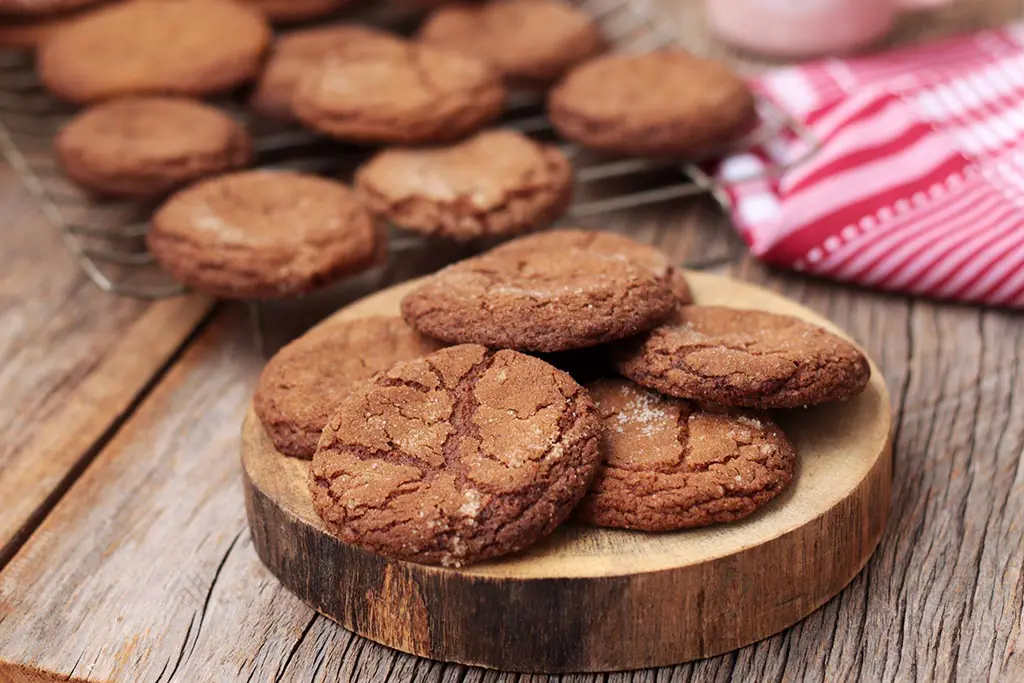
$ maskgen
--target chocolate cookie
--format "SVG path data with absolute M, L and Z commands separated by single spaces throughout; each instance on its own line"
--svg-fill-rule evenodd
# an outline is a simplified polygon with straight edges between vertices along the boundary
M 679 304 L 692 304 L 692 294 L 683 272 L 673 266 L 667 256 L 655 247 L 638 242 L 621 234 L 571 228 L 561 228 L 523 237 L 511 241 L 494 249 L 491 254 L 535 252 L 563 253 L 575 249 L 595 251 L 627 259 L 649 270 L 665 281 L 675 294 Z
M 496 67 L 511 85 L 529 87 L 546 85 L 556 80 L 570 67 L 603 51 L 607 43 L 587 13 L 557 0 L 495 0 L 484 4 L 461 3 L 443 6 L 432 14 L 422 26 L 419 35 L 422 41 L 455 50 L 483 60 Z
M 436 273 L 402 300 L 402 317 L 421 333 L 452 343 L 477 343 L 496 348 L 512 348 L 523 351 L 552 352 L 583 348 L 638 334 L 662 322 L 676 306 L 674 296 L 663 280 L 647 269 L 619 257 L 595 251 L 573 249 L 561 253 L 531 252 L 519 253 L 497 252 L 465 260 Z
M 0 0 L 0 15 L 20 17 L 34 17 L 67 12 L 98 4 L 104 0 Z
M 598 422 L 594 406 L 586 391 L 565 374 L 538 359 L 508 350 L 493 352 L 475 344 L 446 348 L 422 359 L 404 362 L 358 386 L 342 403 L 325 428 L 311 466 L 309 482 L 314 507 L 332 532 L 344 541 L 385 556 L 422 563 L 460 566 L 518 551 L 552 532 L 568 515 L 589 487 L 598 463 Z
M 172 196 L 154 215 L 147 243 L 159 263 L 181 282 L 199 291 L 228 298 L 277 298 L 305 293 L 345 276 L 361 271 L 373 264 L 381 250 L 383 237 L 371 214 L 348 188 L 337 182 L 314 176 L 285 171 L 249 171 L 207 179 Z
M 641 55 L 616 54 L 593 59 L 570 71 L 549 96 L 549 111 L 553 126 L 565 137 L 587 147 L 616 155 L 662 157 L 692 157 L 719 147 L 742 135 L 756 120 L 755 99 L 745 83 L 724 64 L 703 59 L 677 48 Z
M 199 178 L 245 166 L 251 159 L 251 141 L 245 129 L 231 118 L 217 109 L 191 100 L 162 97 L 139 97 L 122 99 L 99 104 L 78 114 L 56 136 L 55 149 L 61 165 L 69 177 L 84 188 L 102 195 L 143 198 L 161 195 L 181 185 Z
M 821 328 L 792 317 L 758 311 L 706 306 L 682 307 L 668 323 L 637 340 L 626 343 L 618 351 L 617 366 L 621 373 L 640 384 L 672 396 L 727 405 L 760 408 L 791 408 L 847 399 L 861 392 L 870 378 L 870 367 L 864 355 L 852 344 Z
M 301 78 L 329 58 L 345 59 L 355 56 L 383 55 L 389 53 L 404 54 L 406 42 L 397 36 L 386 32 L 368 27 L 353 25 L 338 25 L 294 31 L 283 36 L 275 42 L 272 52 L 251 96 L 250 103 L 260 113 L 271 118 L 282 120 L 292 120 L 292 101 L 295 89 Z
M 399 54 L 361 55 L 326 61 L 301 79 L 295 91 L 292 105 L 295 116 L 308 126 L 327 135 L 354 142 L 388 144 L 415 144 L 450 141 L 472 133 L 500 114 L 504 107 L 505 91 L 497 71 L 480 61 L 452 52 L 428 46 L 410 44 Z
M 555 220 L 563 214 L 571 201 L 573 180 L 570 162 L 557 148 L 540 144 L 517 132 L 509 130 L 490 130 L 449 147 L 418 149 L 392 149 L 381 152 L 358 170 L 354 184 L 373 210 L 396 226 L 426 234 L 465 240 L 494 236 L 508 236 L 530 231 Z
M 795 450 L 777 425 L 764 415 L 727 409 L 705 409 L 687 401 L 665 397 L 623 379 L 608 379 L 587 386 L 602 419 L 602 463 L 592 487 L 577 509 L 579 519 L 595 525 L 649 531 L 668 531 L 736 521 L 752 514 L 779 494 L 792 481 L 796 463 Z
M 134 0 L 126 3 L 103 8 L 62 28 L 41 46 L 38 55 L 38 71 L 45 86 L 58 96 L 76 103 L 87 103 L 125 95 L 146 94 L 172 94 L 203 96 L 231 89 L 252 78 L 260 68 L 262 55 L 270 40 L 270 29 L 264 17 L 254 9 L 226 0 Z
M 322 431 L 330 416 L 351 391 L 355 384 L 393 366 L 397 362 L 415 359 L 440 349 L 442 345 L 415 332 L 398 317 L 371 317 L 325 324 L 283 347 L 267 364 L 260 378 L 254 401 L 255 411 L 278 451 L 293 457 L 312 458 Z
M 287 23 L 310 20 L 320 18 L 332 13 L 350 3 L 352 0 L 242 0 L 245 4 L 249 4 L 259 9 L 267 18 L 276 23 Z

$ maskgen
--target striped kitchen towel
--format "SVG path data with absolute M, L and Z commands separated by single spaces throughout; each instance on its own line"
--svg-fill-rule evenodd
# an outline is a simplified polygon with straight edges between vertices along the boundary
M 769 72 L 753 84 L 759 92 L 804 124 L 821 145 L 810 157 L 806 143 L 795 135 L 783 134 L 761 146 L 726 158 L 715 170 L 731 206 L 735 225 L 757 257 L 774 264 L 867 287 L 1007 307 L 1024 308 L 1024 26 L 1014 26 L 874 56 L 826 60 Z M 763 172 L 776 164 L 789 167 L 774 175 Z

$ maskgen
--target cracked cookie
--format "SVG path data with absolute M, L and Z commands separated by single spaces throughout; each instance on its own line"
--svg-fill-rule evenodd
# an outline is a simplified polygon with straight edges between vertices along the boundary
M 549 95 L 549 113 L 555 129 L 566 138 L 587 147 L 614 155 L 655 157 L 691 157 L 714 149 L 742 135 L 757 119 L 754 96 L 741 78 L 723 64 L 701 58 L 679 49 L 669 49 L 642 55 L 615 54 L 590 60 L 569 72 Z
M 405 296 L 401 303 L 402 315 L 409 324 L 426 335 L 451 343 L 478 343 L 494 348 L 512 348 L 523 351 L 553 352 L 584 348 L 623 338 L 651 329 L 667 318 L 677 303 L 665 281 L 653 272 L 619 256 L 586 249 L 571 249 L 561 252 L 513 252 L 498 250 L 454 264 L 426 279 L 422 285 Z
M 573 228 L 560 228 L 515 239 L 492 250 L 491 254 L 534 252 L 562 253 L 574 249 L 584 249 L 618 256 L 629 260 L 653 272 L 671 288 L 680 304 L 692 304 L 692 294 L 683 272 L 673 266 L 665 254 L 656 248 L 636 241 L 621 234 Z
M 416 333 L 398 317 L 370 317 L 327 324 L 313 330 L 282 348 L 268 363 L 261 374 L 254 400 L 256 413 L 278 451 L 289 456 L 309 459 L 313 456 L 323 428 L 331 414 L 349 394 L 356 383 L 392 366 L 397 362 L 415 359 L 441 349 L 441 343 Z
M 518 551 L 552 532 L 570 513 L 590 485 L 598 463 L 598 421 L 594 405 L 586 391 L 564 373 L 538 359 L 509 350 L 491 351 L 479 345 L 461 345 L 440 350 L 419 360 L 403 362 L 355 388 L 329 420 L 312 461 L 309 478 L 313 506 L 330 530 L 344 541 L 379 555 L 421 563 L 461 566 Z
M 250 98 L 250 103 L 255 110 L 267 117 L 282 120 L 293 120 L 291 104 L 295 88 L 303 76 L 331 57 L 343 58 L 355 56 L 380 55 L 390 53 L 404 53 L 406 41 L 397 36 L 381 30 L 357 25 L 338 25 L 293 31 L 279 38 L 274 44 L 271 54 Z
M 355 185 L 373 211 L 396 226 L 425 234 L 465 241 L 486 237 L 515 235 L 535 229 L 559 218 L 571 202 L 573 180 L 570 162 L 557 148 L 540 144 L 517 132 L 509 130 L 483 131 L 467 140 L 448 147 L 417 149 L 392 149 L 381 151 L 356 172 Z
M 157 261 L 179 281 L 201 292 L 229 298 L 275 298 L 301 294 L 367 268 L 375 262 L 383 246 L 383 236 L 371 214 L 345 185 L 316 176 L 286 171 L 247 171 L 208 179 L 174 194 L 154 215 L 146 242 Z
M 601 442 L 602 464 L 588 493 L 577 509 L 576 517 L 593 525 L 648 531 L 668 531 L 736 521 L 752 514 L 779 494 L 792 481 L 796 463 L 794 449 L 779 427 L 764 415 L 729 409 L 708 409 L 683 400 L 666 397 L 622 379 L 608 379 L 587 385 L 602 421 Z
M 475 131 L 502 113 L 506 93 L 499 73 L 483 62 L 457 53 L 423 45 L 409 44 L 400 53 L 353 56 L 345 59 L 328 59 L 302 78 L 295 89 L 292 106 L 296 118 L 313 129 L 336 138 L 353 142 L 376 144 L 419 144 L 452 141 Z
M 55 151 L 65 173 L 80 186 L 100 195 L 139 198 L 160 196 L 177 187 L 202 177 L 243 167 L 249 163 L 251 156 L 251 141 L 245 129 L 230 117 L 214 107 L 186 99 L 162 97 L 140 97 L 121 99 L 95 105 L 74 117 L 58 134 L 55 141 Z
M 557 0 L 495 0 L 482 4 L 457 3 L 441 7 L 426 19 L 419 33 L 420 40 L 460 52 L 483 60 L 497 68 L 512 87 L 543 87 L 556 80 L 570 67 L 603 51 L 606 43 L 597 27 L 587 13 Z
M 100 9 L 60 29 L 39 48 L 37 68 L 44 85 L 57 96 L 76 103 L 88 103 L 120 96 L 140 94 L 173 94 L 199 97 L 229 90 L 249 80 L 259 71 L 263 54 L 271 38 L 270 28 L 264 17 L 255 10 L 226 0 L 134 0 Z
M 317 19 L 336 11 L 351 2 L 351 0 L 242 0 L 243 4 L 248 4 L 258 9 L 270 20 L 276 23 L 289 23 Z
M 670 321 L 641 338 L 624 343 L 616 352 L 616 365 L 622 374 L 640 384 L 672 396 L 726 405 L 766 409 L 800 407 L 848 399 L 862 391 L 870 378 L 870 366 L 864 355 L 852 344 L 821 328 L 792 317 L 759 311 L 707 306 L 681 307 Z

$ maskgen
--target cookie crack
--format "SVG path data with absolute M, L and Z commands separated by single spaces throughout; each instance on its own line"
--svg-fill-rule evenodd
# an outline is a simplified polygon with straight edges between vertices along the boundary
M 429 393 L 435 389 L 423 384 L 409 379 L 385 376 L 382 376 L 377 379 L 377 383 L 381 386 L 392 387 L 399 387 L 410 388 L 423 393 Z M 365 361 L 360 359 L 365 368 Z
M 479 427 L 473 419 L 480 409 L 480 402 L 475 393 L 475 389 L 483 375 L 493 364 L 497 353 L 489 351 L 482 360 L 475 364 L 458 380 L 453 388 L 455 394 L 451 419 L 452 431 L 445 440 L 442 450 L 447 468 L 456 475 L 456 482 L 459 487 L 465 487 L 469 482 L 466 465 L 459 456 L 458 450 L 462 439 L 466 437 L 473 438 L 478 443 L 482 442 Z
M 386 509 L 393 504 L 396 499 L 406 495 L 415 494 L 422 484 L 422 479 L 404 483 L 394 489 L 387 492 L 379 505 L 362 504 L 358 505 L 344 504 L 342 494 L 336 494 L 332 487 L 336 477 L 326 477 L 322 475 L 314 474 L 313 480 L 333 503 L 341 505 L 344 509 L 346 517 L 352 521 L 365 519 L 367 511 L 380 511 Z M 372 527 L 374 531 L 384 530 L 404 522 L 404 519 L 389 523 Z
M 564 467 L 566 463 L 555 463 L 543 477 L 516 492 L 517 497 L 524 503 L 518 510 L 516 515 L 510 517 L 503 523 L 493 526 L 490 535 L 490 540 L 483 542 L 480 547 L 486 549 L 501 543 L 501 533 L 509 526 L 530 515 L 531 511 L 544 502 L 544 493 L 547 489 L 547 482 L 551 477 L 551 471 L 560 465 Z M 562 387 L 558 387 L 559 394 L 563 397 L 566 405 L 557 422 L 558 435 L 541 459 L 546 460 L 555 448 L 560 448 L 563 452 L 571 449 L 574 444 L 567 442 L 572 428 L 580 416 L 580 397 L 579 392 L 566 393 Z M 482 522 L 487 522 L 486 509 L 478 519 Z M 589 488 L 589 484 L 581 488 L 581 496 Z M 588 437 L 584 433 L 579 440 L 584 440 Z
M 395 465 L 402 465 L 412 467 L 418 470 L 423 481 L 430 479 L 435 473 L 422 459 L 411 455 L 405 452 L 388 436 L 388 449 L 376 449 L 360 444 L 345 444 L 343 448 L 345 452 L 362 461 L 371 462 L 379 460 Z

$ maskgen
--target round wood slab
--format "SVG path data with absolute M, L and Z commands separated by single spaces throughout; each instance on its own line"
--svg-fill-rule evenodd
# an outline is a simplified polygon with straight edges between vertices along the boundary
M 889 394 L 875 366 L 867 391 L 847 403 L 779 414 L 777 418 L 796 446 L 799 462 L 797 477 L 789 490 L 757 514 L 741 522 L 699 530 L 653 534 L 565 525 L 544 542 L 516 555 L 459 570 L 423 566 L 381 558 L 342 543 L 327 532 L 312 507 L 306 481 L 308 463 L 278 454 L 250 409 L 242 434 L 247 507 L 253 540 L 259 556 L 286 587 L 323 614 L 367 638 L 423 657 L 523 672 L 561 672 L 623 670 L 674 664 L 724 653 L 769 636 L 801 620 L 839 592 L 860 571 L 877 545 L 890 509 L 891 459 Z M 836 331 L 835 326 L 808 310 L 770 291 L 722 277 L 692 272 L 689 276 L 697 302 L 788 313 Z M 416 283 L 407 283 L 366 298 L 337 313 L 336 318 L 398 313 L 399 300 Z

